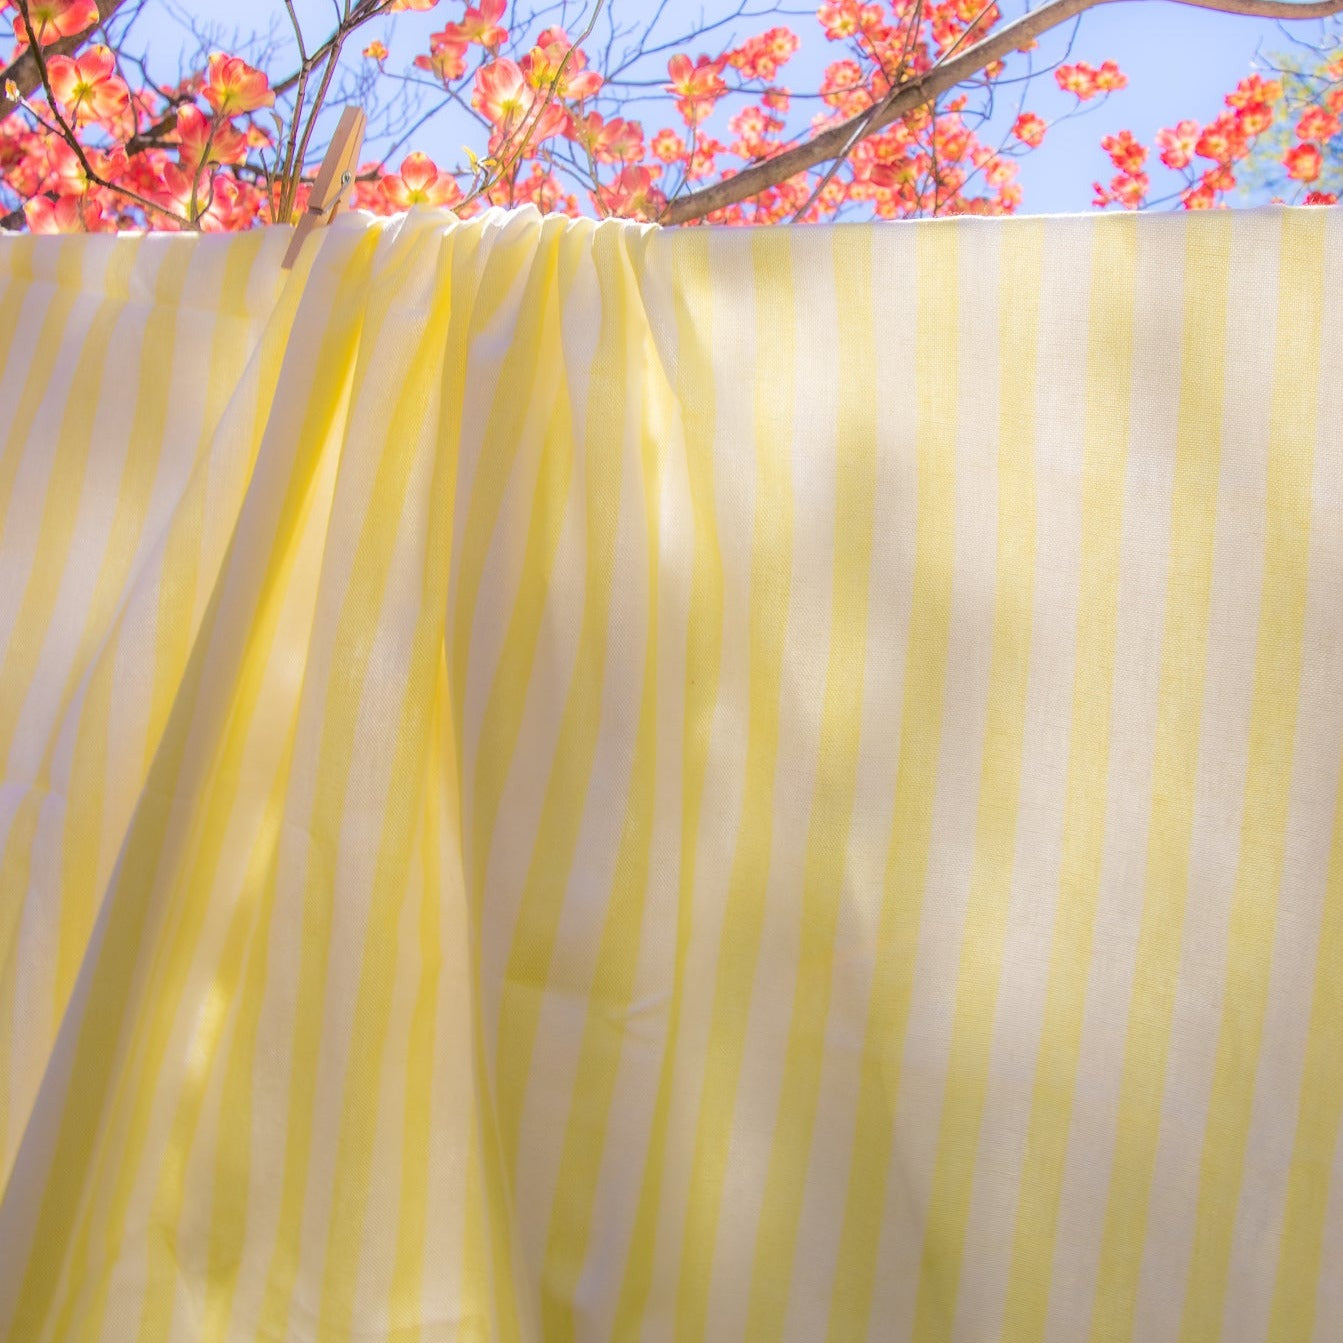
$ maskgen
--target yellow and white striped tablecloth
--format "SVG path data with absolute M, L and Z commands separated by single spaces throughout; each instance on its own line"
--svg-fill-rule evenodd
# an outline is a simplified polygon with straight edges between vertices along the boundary
M 567 220 L 526 211 L 341 218 L 282 272 L 287 230 L 209 237 L 5 237 L 0 248 L 0 1334 L 7 1343 L 455 1343 L 462 1340 L 1186 1343 L 1343 1340 L 1343 213 L 1275 207 L 1242 213 L 945 220 L 742 231 Z

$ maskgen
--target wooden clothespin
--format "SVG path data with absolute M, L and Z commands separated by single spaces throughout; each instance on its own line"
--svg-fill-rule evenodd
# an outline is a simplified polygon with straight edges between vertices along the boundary
M 353 183 L 365 133 L 366 116 L 361 108 L 345 107 L 325 155 L 310 194 L 306 211 L 298 220 L 292 239 L 281 264 L 284 269 L 292 268 L 308 235 L 316 228 L 327 224 L 340 209 L 343 197 Z

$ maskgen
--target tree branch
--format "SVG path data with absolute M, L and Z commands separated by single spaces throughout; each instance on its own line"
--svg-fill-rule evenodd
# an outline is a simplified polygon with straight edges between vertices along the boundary
M 719 209 L 745 200 L 823 162 L 842 157 L 860 140 L 901 119 L 1048 30 L 1097 5 L 1127 0 L 1048 0 L 1043 6 L 1017 19 L 957 55 L 893 90 L 874 117 L 870 108 L 758 164 L 669 203 L 657 222 L 673 225 L 701 219 Z M 1343 13 L 1342 0 L 1167 0 L 1226 14 L 1284 20 L 1315 19 Z
M 13 80 L 24 98 L 33 93 L 42 85 L 41 68 L 30 45 L 12 61 L 8 68 L 0 72 L 0 120 L 6 118 L 20 105 L 4 96 L 2 91 L 7 80 Z M 62 38 L 44 48 L 44 56 L 73 53 L 86 44 L 96 29 L 96 25 L 79 34 Z M 104 23 L 128 0 L 97 0 L 100 23 Z

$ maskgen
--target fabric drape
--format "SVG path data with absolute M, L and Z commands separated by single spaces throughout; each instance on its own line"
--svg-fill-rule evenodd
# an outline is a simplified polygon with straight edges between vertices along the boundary
M 518 212 L 341 217 L 282 272 L 288 234 L 0 239 L 0 1337 L 10 1343 L 493 1340 L 1323 1341 L 1343 1337 L 1343 233 L 1339 211 L 1274 207 L 1238 213 L 956 220 L 685 231 Z

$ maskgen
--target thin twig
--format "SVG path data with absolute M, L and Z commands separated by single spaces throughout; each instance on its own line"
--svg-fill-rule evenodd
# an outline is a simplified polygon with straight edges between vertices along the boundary
M 480 196 L 503 180 L 504 176 L 518 164 L 543 116 L 553 100 L 572 56 L 591 33 L 605 0 L 597 0 L 588 25 L 566 51 L 547 87 L 544 98 L 538 101 L 534 99 L 519 128 L 526 131 L 516 149 L 506 161 L 501 160 L 498 170 L 492 177 L 488 173 L 478 188 L 473 189 L 460 203 L 459 208 L 470 200 Z M 534 110 L 535 114 L 528 125 L 528 118 Z
M 884 110 L 900 87 L 911 51 L 915 35 L 921 31 L 923 19 L 923 0 L 916 0 L 915 10 L 905 34 L 905 39 L 894 77 L 889 78 L 890 86 L 882 100 L 874 102 L 868 112 L 855 119 L 858 123 L 840 151 L 834 158 L 821 180 L 800 209 L 794 214 L 792 222 L 796 222 L 804 216 L 834 177 L 855 145 L 868 135 L 873 121 Z

